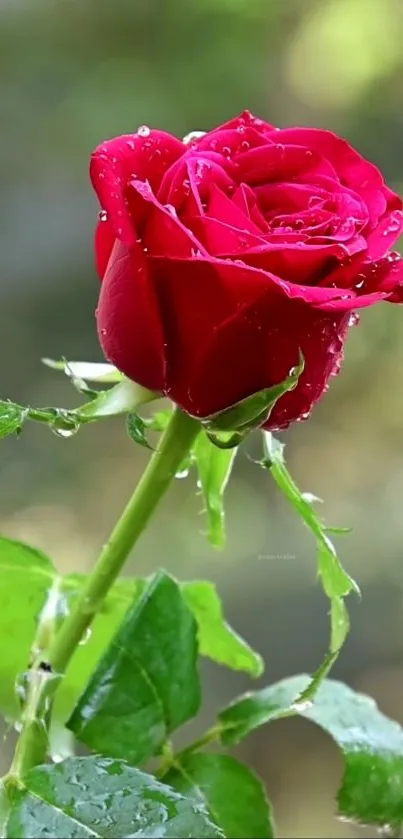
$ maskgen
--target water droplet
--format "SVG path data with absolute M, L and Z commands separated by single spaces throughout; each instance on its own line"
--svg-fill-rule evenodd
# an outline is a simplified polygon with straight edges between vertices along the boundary
M 202 131 L 193 131 L 189 133 L 183 138 L 183 143 L 186 144 L 190 144 L 195 142 L 203 136 L 204 136 L 206 132 Z
M 52 427 L 52 431 L 53 431 L 55 435 L 66 439 L 72 437 L 78 431 L 78 427 L 76 428 L 64 428 Z
M 126 141 L 126 145 L 129 149 L 134 150 L 135 148 L 135 140 L 131 139 Z
M 164 206 L 167 211 L 172 215 L 175 216 L 177 215 L 176 208 L 171 204 L 165 204 Z
M 188 477 L 189 472 L 189 468 L 185 468 L 185 469 L 180 470 L 176 473 L 175 477 L 178 479 L 184 479 Z
M 391 214 L 390 220 L 388 226 L 383 232 L 383 236 L 387 236 L 389 234 L 394 233 L 400 230 L 402 222 L 402 215 L 401 211 L 397 211 Z
M 230 157 L 231 153 L 231 148 L 228 146 L 223 146 L 221 151 L 223 155 L 227 156 L 225 157 Z
M 141 125 L 138 129 L 137 134 L 142 137 L 147 137 L 149 136 L 151 132 L 150 128 L 146 125 Z
M 108 215 L 106 211 L 105 210 L 101 210 L 98 214 L 99 221 L 102 222 L 106 222 L 108 219 Z
M 312 700 L 297 700 L 291 705 L 292 709 L 298 712 L 304 712 L 310 709 L 313 705 L 313 704 Z
M 402 260 L 402 256 L 399 252 L 395 251 L 393 251 L 388 254 L 386 258 L 388 262 L 395 263 L 399 262 Z
M 203 256 L 203 255 L 200 249 L 196 247 L 192 247 L 191 250 L 191 255 L 196 258 L 199 258 Z
M 106 336 L 107 332 L 106 328 L 101 328 L 100 333 L 102 336 Z
M 352 312 L 350 316 L 348 324 L 349 326 L 353 326 L 358 325 L 359 321 L 359 316 L 356 312 Z
M 87 627 L 83 636 L 79 642 L 80 647 L 81 646 L 83 646 L 90 640 L 91 636 L 91 628 L 89 627 Z
M 354 285 L 354 290 L 359 290 L 363 288 L 366 280 L 366 275 L 364 274 L 357 274 L 357 279 Z
M 240 150 L 244 152 L 248 151 L 250 147 L 250 143 L 246 140 L 245 140 L 241 142 L 240 146 Z
M 304 412 L 299 418 L 298 416 L 297 422 L 303 422 L 308 419 L 311 415 L 312 411 L 310 410 L 308 411 L 304 411 Z

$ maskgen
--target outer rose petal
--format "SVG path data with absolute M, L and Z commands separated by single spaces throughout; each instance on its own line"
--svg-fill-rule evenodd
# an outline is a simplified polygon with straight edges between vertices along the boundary
M 216 132 L 225 129 L 238 129 L 247 126 L 251 126 L 263 133 L 275 130 L 275 126 L 268 123 L 262 119 L 253 115 L 251 111 L 245 110 L 232 119 L 214 129 L 207 133 L 210 135 Z
M 279 130 L 275 135 L 275 142 L 296 145 L 301 145 L 307 148 L 318 152 L 332 164 L 338 175 L 347 186 L 355 188 L 360 192 L 359 187 L 369 186 L 374 189 L 383 187 L 384 182 L 381 174 L 377 167 L 365 159 L 343 139 L 336 135 L 331 131 L 313 128 L 301 127 L 294 127 Z
M 96 228 L 95 237 L 95 248 L 96 266 L 98 274 L 101 280 L 103 279 L 115 240 L 115 236 L 113 228 L 109 220 L 99 221 L 99 222 Z
M 293 421 L 305 418 L 324 392 L 330 375 L 338 370 L 341 362 L 343 345 L 348 328 L 349 315 L 318 312 L 302 302 L 289 300 L 270 289 L 258 301 L 230 319 L 218 329 L 205 349 L 197 373 L 190 386 L 187 409 L 204 416 L 221 409 L 265 387 L 269 387 L 282 381 L 289 373 L 291 368 L 298 363 L 299 351 L 303 352 L 305 367 L 296 389 L 282 397 L 275 407 L 266 427 L 275 430 L 285 428 Z
M 180 260 L 152 259 L 153 274 L 164 319 L 164 329 L 167 343 L 168 365 L 165 393 L 192 414 L 204 416 L 226 407 L 261 388 L 281 381 L 298 361 L 298 341 L 302 342 L 304 327 L 312 330 L 312 340 L 324 344 L 329 324 L 342 322 L 344 315 L 325 314 L 312 308 L 311 302 L 339 297 L 343 290 L 305 287 L 287 283 L 265 272 L 226 260 L 210 258 Z M 312 389 L 315 399 L 319 398 L 320 369 L 326 371 L 331 362 L 318 352 L 318 365 L 315 369 L 316 390 Z M 328 342 L 329 355 L 335 356 L 335 337 L 332 333 Z M 313 345 L 309 344 L 310 357 L 314 357 Z M 306 390 L 310 391 L 308 377 Z
M 150 130 L 148 136 L 140 136 L 136 134 L 123 135 L 103 143 L 92 153 L 90 165 L 90 177 L 102 207 L 112 224 L 117 238 L 129 245 L 134 242 L 136 238 L 127 201 L 126 190 L 129 180 L 136 178 L 149 181 L 153 189 L 157 189 L 166 170 L 186 149 L 183 143 L 175 137 L 163 131 Z
M 97 312 L 98 334 L 106 358 L 128 377 L 150 390 L 163 391 L 165 384 L 165 347 L 161 316 L 156 295 L 150 279 L 146 258 L 141 247 L 136 244 L 131 250 L 117 240 L 114 245 L 102 285 Z

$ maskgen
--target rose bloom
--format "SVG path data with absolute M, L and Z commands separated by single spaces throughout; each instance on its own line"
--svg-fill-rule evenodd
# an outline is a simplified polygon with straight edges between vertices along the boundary
M 204 134 L 197 132 L 182 141 L 168 133 L 143 126 L 136 132 L 103 142 L 92 154 L 90 172 L 102 209 L 96 235 L 96 261 L 102 282 L 97 317 L 100 340 L 106 356 L 125 375 L 149 389 L 162 392 L 192 415 L 205 418 L 260 390 L 282 382 L 303 353 L 305 367 L 295 389 L 279 398 L 265 427 L 282 430 L 293 421 L 305 418 L 327 388 L 329 377 L 338 372 L 349 326 L 357 319 L 354 310 L 385 300 L 400 302 L 403 298 L 403 269 L 400 255 L 389 250 L 403 229 L 402 199 L 386 186 L 380 171 L 342 139 L 328 131 L 310 128 L 277 129 L 246 111 L 223 125 Z

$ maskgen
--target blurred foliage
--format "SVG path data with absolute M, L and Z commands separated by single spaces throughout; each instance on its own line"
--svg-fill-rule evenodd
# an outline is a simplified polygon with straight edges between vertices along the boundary
M 39 364 L 41 356 L 102 360 L 93 325 L 98 286 L 93 266 L 92 239 L 97 206 L 86 176 L 90 150 L 103 139 L 146 123 L 179 133 L 208 128 L 247 107 L 274 123 L 326 126 L 340 132 L 382 168 L 392 187 L 403 189 L 402 141 L 403 137 L 403 4 L 398 0 L 31 0 L 4 0 L 0 8 L 0 96 L 2 120 L 0 165 L 1 341 L 0 365 L 1 399 L 75 407 L 78 398 L 67 382 Z M 343 372 L 309 423 L 297 426 L 286 435 L 288 464 L 300 486 L 324 498 L 326 519 L 353 527 L 353 533 L 337 540 L 346 567 L 360 583 L 364 600 L 351 605 L 352 634 L 334 675 L 374 694 L 383 710 L 403 722 L 402 575 L 401 571 L 403 458 L 403 337 L 402 310 L 386 304 L 361 315 L 361 326 L 351 331 Z M 241 454 L 227 496 L 229 545 L 219 557 L 211 552 L 201 531 L 205 525 L 190 483 L 179 481 L 159 513 L 158 522 L 144 537 L 131 567 L 143 574 L 161 565 L 186 578 L 202 574 L 217 581 L 231 621 L 266 658 L 268 677 L 272 680 L 317 667 L 327 643 L 326 603 L 315 583 L 314 545 L 266 475 Z M 128 441 L 122 421 L 111 420 L 70 440 L 57 439 L 39 427 L 28 427 L 18 440 L 4 440 L 1 449 L 1 529 L 4 534 L 28 540 L 50 553 L 64 570 L 88 568 L 149 455 Z M 341 770 L 338 756 L 326 738 L 301 721 L 288 721 L 250 739 L 243 754 L 267 780 L 276 807 L 281 836 L 353 836 L 353 828 L 332 819 L 332 799 Z M 206 717 L 237 690 L 249 687 L 248 679 L 208 668 L 205 675 L 210 694 Z M 258 455 L 253 439 L 248 446 L 249 455 Z

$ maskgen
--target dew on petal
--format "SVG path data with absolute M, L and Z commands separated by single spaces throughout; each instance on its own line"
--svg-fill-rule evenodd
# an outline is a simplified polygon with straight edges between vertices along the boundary
M 147 137 L 151 134 L 151 129 L 146 125 L 142 125 L 137 129 L 137 134 L 142 137 Z
M 105 210 L 101 210 L 98 214 L 99 221 L 102 222 L 106 222 L 108 219 L 108 215 L 106 211 Z

